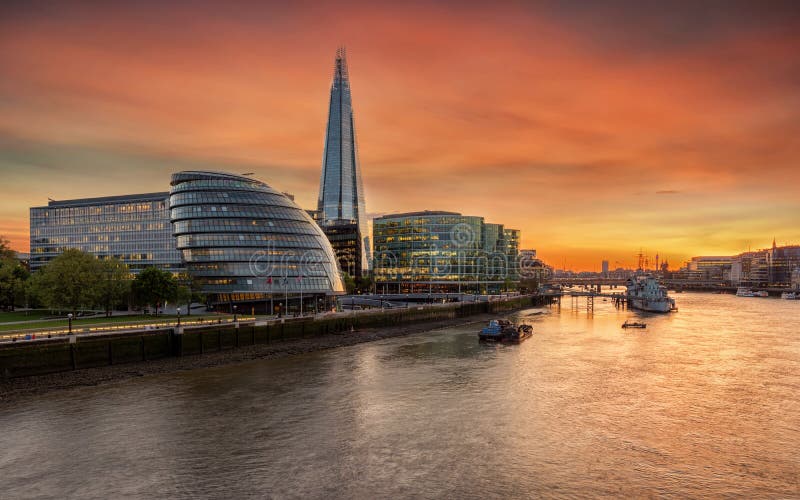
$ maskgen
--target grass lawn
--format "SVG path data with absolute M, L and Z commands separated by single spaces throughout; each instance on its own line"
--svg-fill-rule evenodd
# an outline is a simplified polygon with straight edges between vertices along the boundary
M 0 323 L 24 321 L 34 321 L 50 317 L 55 315 L 48 310 L 32 310 L 28 311 L 0 312 Z
M 97 317 L 73 320 L 73 328 L 78 328 L 82 326 L 115 323 L 128 323 L 149 322 L 176 321 L 178 316 L 170 315 L 160 315 L 157 317 L 150 315 L 129 315 L 125 316 L 113 316 L 109 318 L 102 316 Z M 5 332 L 20 331 L 45 328 L 50 329 L 68 328 L 68 319 L 63 320 L 45 321 L 33 321 L 17 324 L 0 324 L 0 332 Z M 207 314 L 192 314 L 191 316 L 181 315 L 182 321 L 190 321 L 195 318 L 210 316 Z M 216 317 L 224 317 L 224 315 L 213 315 Z

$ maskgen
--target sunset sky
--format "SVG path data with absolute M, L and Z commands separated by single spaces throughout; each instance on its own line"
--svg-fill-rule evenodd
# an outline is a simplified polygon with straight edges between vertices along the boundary
M 0 3 L 0 230 L 20 252 L 28 249 L 28 208 L 61 199 L 168 190 L 169 174 L 180 169 L 210 169 L 246 173 L 295 196 L 301 207 L 316 208 L 331 75 L 336 46 L 347 46 L 367 211 L 372 215 L 424 209 L 453 210 L 522 229 L 524 248 L 537 248 L 541 257 L 554 266 L 599 271 L 601 259 L 631 267 L 640 248 L 669 260 L 673 268 L 692 255 L 728 255 L 755 248 L 800 241 L 800 2 L 668 1 L 593 2 L 577 1 L 501 3 L 491 2 L 169 2 L 140 0 L 126 3 L 9 1 Z

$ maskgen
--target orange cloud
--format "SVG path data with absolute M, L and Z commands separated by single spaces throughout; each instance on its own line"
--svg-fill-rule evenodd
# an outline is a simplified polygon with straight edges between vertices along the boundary
M 0 165 L 14 194 L 0 203 L 1 230 L 20 250 L 27 247 L 27 208 L 57 198 L 166 190 L 169 174 L 183 166 L 250 171 L 312 208 L 316 202 L 333 51 L 341 42 L 348 45 L 358 136 L 369 211 L 377 213 L 425 209 L 459 210 L 522 229 L 524 246 L 535 247 L 555 264 L 597 270 L 601 259 L 630 264 L 641 246 L 677 262 L 699 253 L 731 253 L 770 242 L 774 235 L 791 242 L 800 239 L 796 218 L 800 120 L 799 63 L 795 16 L 732 7 L 732 15 L 697 26 L 692 4 L 671 7 L 678 14 L 665 17 L 643 11 L 637 4 L 569 10 L 569 2 L 550 8 L 513 4 L 488 9 L 477 4 L 415 3 L 404 5 L 351 4 L 295 6 L 258 3 L 193 4 L 192 8 L 146 2 L 137 5 L 88 7 L 55 3 L 46 13 L 9 8 L 0 18 L 0 110 Z

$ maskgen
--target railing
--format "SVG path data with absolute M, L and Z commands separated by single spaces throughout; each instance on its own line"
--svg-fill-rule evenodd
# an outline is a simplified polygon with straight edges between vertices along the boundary
M 164 328 L 172 328 L 178 326 L 178 319 L 174 319 L 158 321 L 145 320 L 130 322 L 108 323 L 102 323 L 86 325 L 73 325 L 71 334 L 93 334 L 112 333 L 130 330 L 142 329 L 146 330 Z M 0 333 L 0 341 L 27 340 L 34 340 L 69 335 L 71 330 L 67 327 L 26 329 L 22 328 L 18 330 Z M 187 327 L 235 323 L 232 317 L 205 317 L 198 319 L 181 319 L 180 326 Z M 254 321 L 254 317 L 237 317 L 237 322 Z

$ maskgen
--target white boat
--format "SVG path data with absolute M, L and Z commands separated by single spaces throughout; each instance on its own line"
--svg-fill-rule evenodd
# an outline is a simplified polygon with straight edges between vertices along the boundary
M 796 293 L 794 292 L 782 292 L 781 297 L 781 299 L 791 300 L 795 300 L 798 298 Z
M 769 293 L 768 292 L 764 290 L 759 290 L 761 291 L 757 291 L 753 292 L 753 296 L 758 297 L 769 297 Z
M 736 296 L 741 297 L 753 297 L 755 296 L 753 292 L 749 288 L 745 287 L 738 287 L 736 294 Z
M 627 300 L 629 308 L 652 312 L 668 312 L 677 310 L 674 299 L 668 297 L 666 287 L 661 286 L 656 278 L 650 275 L 640 275 L 632 278 L 627 281 Z

